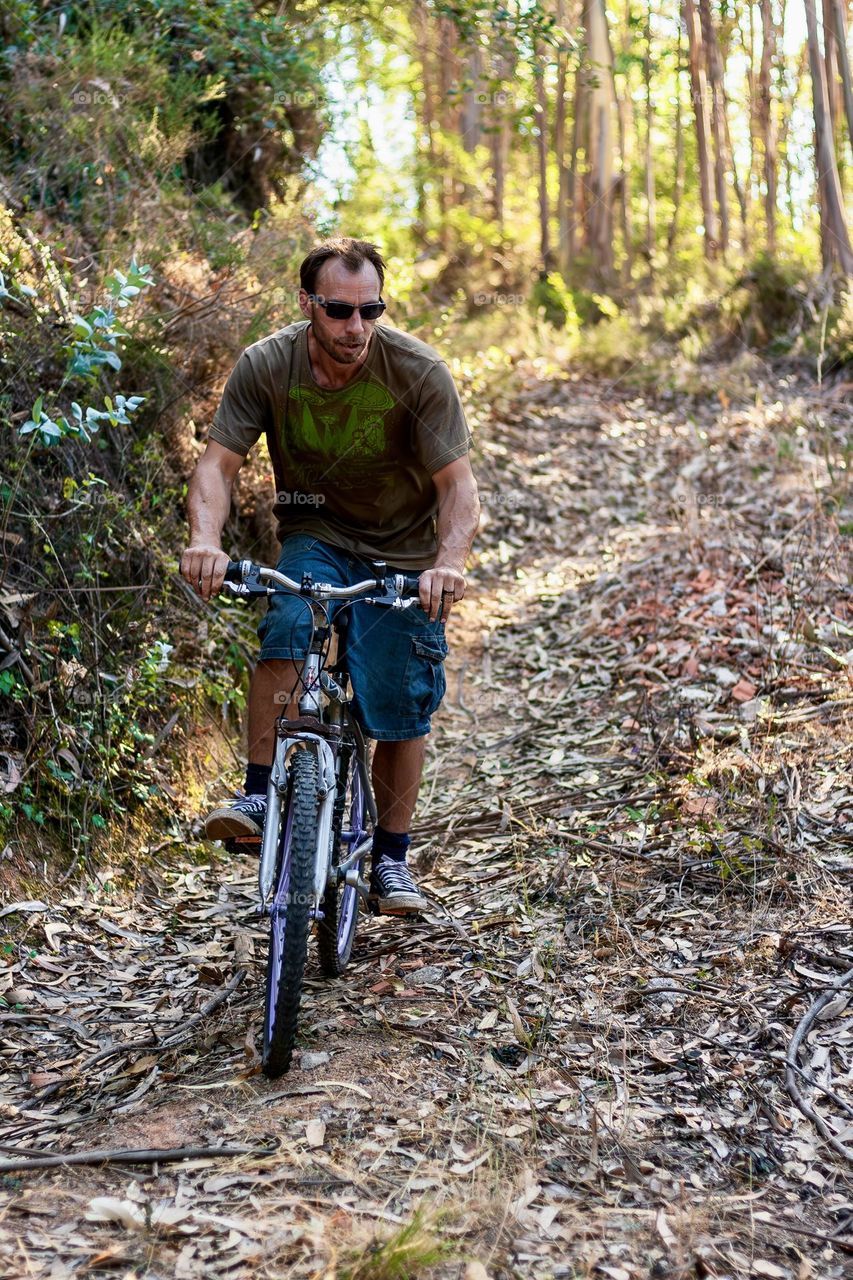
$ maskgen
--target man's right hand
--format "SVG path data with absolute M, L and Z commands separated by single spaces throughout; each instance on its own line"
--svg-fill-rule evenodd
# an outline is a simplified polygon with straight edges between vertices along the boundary
M 180 568 L 181 574 L 203 600 L 209 600 L 220 592 L 230 558 L 219 546 L 198 544 L 186 549 L 181 557 Z

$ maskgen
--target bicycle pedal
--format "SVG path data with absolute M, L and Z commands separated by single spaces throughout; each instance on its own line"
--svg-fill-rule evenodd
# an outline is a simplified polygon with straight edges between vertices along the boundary
M 224 841 L 224 847 L 229 854 L 246 854 L 259 855 L 262 841 L 260 836 L 254 837 L 232 837 Z

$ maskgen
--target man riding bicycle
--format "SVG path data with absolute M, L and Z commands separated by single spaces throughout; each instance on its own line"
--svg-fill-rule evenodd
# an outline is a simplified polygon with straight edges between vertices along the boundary
M 465 594 L 464 566 L 478 524 L 479 502 L 468 456 L 471 438 L 456 387 L 445 362 L 428 344 L 376 322 L 386 307 L 381 297 L 386 265 L 375 245 L 342 236 L 319 244 L 300 265 L 299 307 L 306 319 L 289 325 L 246 348 L 230 374 L 202 456 L 189 484 L 190 542 L 180 561 L 182 574 L 205 601 L 220 592 L 230 557 L 220 547 L 234 480 L 251 447 L 266 433 L 277 489 L 274 511 L 282 544 L 277 570 L 299 581 L 307 571 L 314 579 L 345 587 L 373 574 L 371 560 L 386 560 L 389 573 L 420 573 L 420 607 L 404 610 L 349 610 L 346 644 L 355 713 L 366 736 L 376 739 L 372 773 L 379 820 L 374 831 L 370 891 L 380 913 L 420 912 L 428 906 L 406 866 L 409 832 L 425 759 L 425 736 L 444 693 L 445 623 L 453 604 Z M 311 639 L 311 616 L 300 597 L 276 592 L 258 629 L 262 649 L 249 687 L 248 764 L 243 795 L 205 819 L 206 837 L 217 840 L 258 836 L 262 833 L 281 690 L 292 694 L 287 716 L 297 715 L 299 672 Z

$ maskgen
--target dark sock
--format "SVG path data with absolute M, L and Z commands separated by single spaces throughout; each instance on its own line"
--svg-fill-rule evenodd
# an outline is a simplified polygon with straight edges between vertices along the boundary
M 271 772 L 271 765 L 265 765 L 249 763 L 246 770 L 245 791 L 246 795 L 266 794 Z
M 374 866 L 381 857 L 385 856 L 399 862 L 404 862 L 410 842 L 410 836 L 406 834 L 390 833 L 380 825 L 376 825 L 373 837 L 372 856 Z

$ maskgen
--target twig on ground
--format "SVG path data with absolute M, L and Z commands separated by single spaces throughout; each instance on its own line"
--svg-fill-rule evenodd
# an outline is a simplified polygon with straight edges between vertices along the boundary
M 848 987 L 853 979 L 853 969 L 850 969 L 816 999 L 811 1005 L 799 1023 L 789 1044 L 786 1056 L 786 1089 L 796 1106 L 813 1124 L 825 1141 L 840 1155 L 853 1164 L 853 1150 L 840 1141 L 801 1093 L 797 1085 L 795 1077 L 801 1070 L 797 1061 L 798 1050 L 821 1011 L 830 1001 L 834 995 Z
M 107 1149 L 0 1161 L 0 1173 L 18 1172 L 71 1165 L 130 1164 L 154 1164 L 175 1162 L 189 1159 L 231 1157 L 249 1154 L 263 1156 L 273 1155 L 278 1148 L 277 1143 L 268 1147 L 235 1146 L 231 1147 L 185 1147 L 145 1150 L 133 1150 Z

